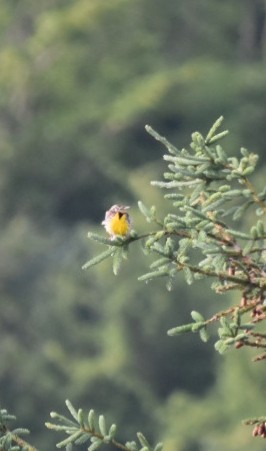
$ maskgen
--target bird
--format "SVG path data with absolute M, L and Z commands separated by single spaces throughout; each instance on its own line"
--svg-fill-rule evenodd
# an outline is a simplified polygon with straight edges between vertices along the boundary
M 127 206 L 114 204 L 110 209 L 106 211 L 105 215 L 105 219 L 102 221 L 102 225 L 104 225 L 105 229 L 109 236 L 111 240 L 115 240 L 118 237 L 122 237 L 126 238 L 130 234 L 132 223 L 131 218 L 127 211 L 131 207 Z

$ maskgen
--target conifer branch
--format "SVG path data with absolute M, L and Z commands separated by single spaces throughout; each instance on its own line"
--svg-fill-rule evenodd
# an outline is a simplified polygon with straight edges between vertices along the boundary
M 255 328 L 266 319 L 266 307 L 265 303 L 266 291 L 266 233 L 265 224 L 261 218 L 255 221 L 250 230 L 239 230 L 239 225 L 233 226 L 234 222 L 242 218 L 248 209 L 254 208 L 256 216 L 261 216 L 266 213 L 266 187 L 259 193 L 248 178 L 254 171 L 259 157 L 242 147 L 240 157 L 228 157 L 225 151 L 218 142 L 227 135 L 228 131 L 218 132 L 224 118 L 220 117 L 213 125 L 205 138 L 198 132 L 192 133 L 192 141 L 189 147 L 180 150 L 163 137 L 150 126 L 146 126 L 147 132 L 167 149 L 167 153 L 163 157 L 168 166 L 162 180 L 152 181 L 152 185 L 168 191 L 164 197 L 172 202 L 173 210 L 162 219 L 158 219 L 155 207 L 149 208 L 139 201 L 139 208 L 148 223 L 153 224 L 159 228 L 143 234 L 134 232 L 122 243 L 118 241 L 112 246 L 128 247 L 141 239 L 145 252 L 155 257 L 148 272 L 140 276 L 139 280 L 146 281 L 162 277 L 166 278 L 166 287 L 170 291 L 178 272 L 183 274 L 188 285 L 199 279 L 216 279 L 210 288 L 221 294 L 237 289 L 240 294 L 239 303 L 227 309 L 219 311 L 207 319 L 194 309 L 191 313 L 192 322 L 174 327 L 167 332 L 170 337 L 187 332 L 198 333 L 201 340 L 205 342 L 209 337 L 208 329 L 211 324 L 218 323 L 217 332 L 218 337 L 214 348 L 221 354 L 233 348 L 239 349 L 245 346 L 257 349 L 266 349 L 266 333 Z M 247 420 L 246 424 L 256 424 L 252 435 L 266 438 L 266 420 L 262 418 Z M 115 274 L 122 261 L 119 251 L 108 254 L 113 258 L 113 266 Z M 254 361 L 266 360 L 266 352 L 255 356 Z M 97 264 L 106 256 L 103 252 L 91 262 Z M 103 244 L 107 244 L 105 238 L 97 238 Z
M 11 433 L 11 436 L 13 440 L 20 448 L 27 449 L 27 451 L 38 451 L 38 449 L 33 446 L 29 443 L 17 435 Z
M 244 183 L 249 191 L 250 191 L 254 200 L 262 210 L 266 213 L 266 205 L 263 201 L 258 195 L 255 188 L 248 178 L 246 177 L 243 178 Z
M 137 437 L 141 447 L 141 450 L 135 441 L 123 443 L 114 438 L 118 427 L 113 423 L 108 429 L 104 415 L 101 415 L 97 418 L 94 410 L 90 410 L 86 418 L 82 409 L 76 410 L 70 401 L 66 400 L 67 407 L 74 420 L 70 420 L 64 416 L 55 412 L 51 412 L 51 417 L 57 420 L 58 424 L 47 422 L 46 425 L 47 428 L 58 432 L 64 432 L 68 437 L 57 444 L 58 449 L 66 446 L 77 445 L 90 441 L 91 445 L 88 447 L 88 451 L 93 451 L 106 444 L 110 444 L 123 451 L 143 451 L 145 447 L 145 451 L 162 451 L 163 446 L 160 442 L 152 448 L 145 436 L 140 432 L 137 433 Z
M 264 251 L 266 247 L 266 230 L 263 222 L 260 218 L 248 231 L 242 231 L 232 227 L 227 220 L 228 215 L 234 221 L 241 217 L 248 208 L 255 204 L 265 212 L 266 207 L 263 201 L 266 197 L 266 188 L 259 195 L 247 177 L 254 171 L 258 157 L 242 148 L 240 158 L 228 157 L 222 147 L 216 143 L 229 132 L 217 132 L 224 118 L 220 117 L 211 128 L 205 139 L 199 132 L 192 133 L 192 142 L 189 150 L 185 149 L 179 150 L 150 126 L 146 126 L 146 130 L 167 149 L 168 153 L 163 157 L 168 164 L 169 171 L 164 173 L 164 181 L 151 182 L 153 185 L 170 190 L 164 197 L 173 202 L 175 212 L 167 214 L 162 220 L 158 218 L 155 207 L 147 207 L 140 200 L 139 208 L 147 221 L 156 225 L 160 229 L 143 234 L 132 233 L 128 238 L 112 243 L 122 249 L 107 251 L 89 261 L 86 266 L 98 263 L 107 256 L 113 257 L 113 270 L 116 275 L 122 263 L 122 250 L 137 241 L 143 240 L 145 251 L 158 257 L 150 266 L 150 271 L 139 277 L 142 282 L 160 277 L 166 278 L 166 287 L 170 290 L 177 273 L 183 273 L 189 285 L 197 278 L 216 279 L 211 287 L 218 293 L 224 293 L 233 290 L 238 290 L 243 294 L 240 303 L 231 309 L 234 315 L 237 310 L 239 317 L 252 310 L 252 317 L 247 326 L 248 332 L 241 332 L 240 322 L 232 325 L 224 323 L 223 318 L 230 317 L 230 312 L 219 312 L 209 320 L 199 320 L 193 323 L 174 328 L 174 333 L 199 331 L 201 338 L 206 340 L 206 327 L 216 319 L 223 322 L 217 348 L 221 353 L 233 344 L 238 346 L 257 342 L 250 339 L 250 331 L 256 323 L 264 320 L 263 306 L 264 294 L 266 290 L 266 275 Z M 91 238 L 95 239 L 106 245 L 106 239 L 92 234 Z M 238 198 L 239 205 L 229 208 L 226 204 L 235 203 Z M 264 340 L 257 338 L 261 345 Z
M 30 432 L 24 428 L 17 428 L 12 430 L 8 427 L 8 423 L 15 420 L 16 418 L 15 416 L 8 413 L 6 409 L 1 409 L 0 412 L 0 450 L 11 451 L 15 450 L 32 451 L 39 451 L 28 442 L 22 438 L 21 439 L 21 434 L 27 434 Z

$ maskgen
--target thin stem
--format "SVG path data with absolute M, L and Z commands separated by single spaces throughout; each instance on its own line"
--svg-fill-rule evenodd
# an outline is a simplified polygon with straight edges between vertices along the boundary
M 256 341 L 254 342 L 250 341 L 246 341 L 246 339 L 244 343 L 245 345 L 246 346 L 258 348 L 261 348 L 266 349 L 266 343 L 260 343 Z
M 264 212 L 265 214 L 266 212 L 266 206 L 264 202 L 260 199 L 254 187 L 247 177 L 243 177 L 243 180 L 246 186 L 250 191 L 254 200 Z
M 37 449 L 19 436 L 15 434 L 12 434 L 12 433 L 4 423 L 1 427 L 1 431 L 4 435 L 7 434 L 11 434 L 12 440 L 18 445 L 22 448 L 28 448 L 28 451 L 38 451 Z
M 13 435 L 12 433 L 12 437 L 15 442 L 16 443 L 22 448 L 27 447 L 28 449 L 28 451 L 38 451 L 37 448 L 36 448 L 23 439 L 17 435 Z
M 218 272 L 210 270 L 204 270 L 200 268 L 197 266 L 190 265 L 186 263 L 177 262 L 177 264 L 184 268 L 186 267 L 192 271 L 192 272 L 204 275 L 208 277 L 216 277 L 223 280 L 224 281 L 230 281 L 240 285 L 256 285 L 253 283 L 247 278 L 244 279 L 233 275 L 230 275 L 226 272 Z
M 92 430 L 93 429 L 87 428 L 81 428 L 81 431 L 90 435 L 91 436 L 98 438 L 103 441 L 104 437 L 102 434 Z M 128 447 L 120 442 L 114 439 L 113 439 L 109 442 L 115 447 L 124 451 L 130 451 Z
M 245 266 L 247 266 L 246 274 L 247 276 L 246 278 L 241 278 L 234 275 L 231 275 L 226 272 L 218 272 L 210 270 L 205 270 L 200 268 L 200 267 L 177 261 L 174 256 L 173 258 L 169 257 L 169 259 L 178 264 L 182 268 L 186 267 L 194 273 L 202 274 L 208 277 L 216 277 L 225 281 L 229 281 L 242 286 L 245 285 L 249 285 L 255 287 L 261 287 L 260 280 L 256 281 L 252 280 L 248 277 L 248 270 L 251 269 L 260 269 L 250 258 L 247 262 L 247 257 L 243 256 L 241 247 L 238 251 L 240 257 L 245 259 Z M 174 236 L 190 238 L 190 234 L 189 231 L 183 230 L 170 232 L 166 230 L 162 230 L 164 236 Z M 130 237 L 128 241 L 129 243 L 135 241 L 153 236 L 154 236 L 161 231 L 151 232 L 134 237 Z M 219 237 L 212 234 L 208 234 L 210 238 L 216 241 L 219 241 L 223 240 L 224 244 L 232 245 L 233 244 L 228 237 L 226 243 L 223 237 Z
M 266 353 L 262 353 L 264 354 L 260 354 L 256 356 L 253 360 L 254 362 L 261 361 L 266 359 Z
M 251 336 L 263 339 L 266 339 L 266 334 L 262 333 L 260 333 L 250 332 L 250 334 Z
M 234 313 L 238 307 L 233 307 L 228 309 L 217 313 L 207 320 L 206 320 L 205 324 L 207 325 L 213 322 L 219 321 L 218 320 L 222 317 L 224 317 Z

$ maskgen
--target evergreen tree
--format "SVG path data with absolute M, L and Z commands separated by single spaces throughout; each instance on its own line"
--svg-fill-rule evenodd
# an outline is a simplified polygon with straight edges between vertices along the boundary
M 255 188 L 250 178 L 258 161 L 258 156 L 242 148 L 240 157 L 228 157 L 219 141 L 227 135 L 227 131 L 218 132 L 222 117 L 213 125 L 205 138 L 198 132 L 193 133 L 191 146 L 181 151 L 147 125 L 146 130 L 167 148 L 164 158 L 168 165 L 168 171 L 164 173 L 164 180 L 151 183 L 168 191 L 165 195 L 165 202 L 171 201 L 171 211 L 161 216 L 154 206 L 148 208 L 140 201 L 138 206 L 153 230 L 140 234 L 133 230 L 123 236 L 118 232 L 111 239 L 90 231 L 89 238 L 105 246 L 106 250 L 84 264 L 84 269 L 112 260 L 113 274 L 117 275 L 123 265 L 129 250 L 136 242 L 141 241 L 144 254 L 151 255 L 153 260 L 148 272 L 139 277 L 139 281 L 151 281 L 163 278 L 169 291 L 173 289 L 174 280 L 181 273 L 189 285 L 202 279 L 211 281 L 211 287 L 216 293 L 223 294 L 230 292 L 235 293 L 230 306 L 205 317 L 194 308 L 191 313 L 192 321 L 186 324 L 174 326 L 167 331 L 170 337 L 190 332 L 197 334 L 204 343 L 209 340 L 211 326 L 217 324 L 217 337 L 213 347 L 221 354 L 233 349 L 237 352 L 244 348 L 256 349 L 254 362 L 266 360 L 266 335 L 263 328 L 265 317 L 265 241 L 266 237 L 263 219 L 266 212 L 266 186 Z M 137 432 L 137 440 L 120 440 L 114 423 L 108 426 L 104 415 L 97 416 L 93 409 L 86 415 L 82 409 L 76 410 L 68 400 L 67 406 L 72 418 L 52 412 L 53 423 L 47 423 L 47 427 L 67 435 L 57 446 L 71 450 L 74 445 L 81 446 L 86 443 L 90 451 L 106 446 L 131 451 L 160 451 L 164 446 L 160 443 L 153 446 L 141 432 Z M 203 417 L 199 421 L 193 435 L 191 422 L 186 423 L 186 411 L 189 407 L 189 399 L 185 397 L 179 401 L 184 417 L 183 429 L 189 434 L 189 440 L 182 444 L 177 438 L 165 439 L 168 449 L 204 449 L 205 445 L 212 449 L 213 438 L 201 435 Z M 22 428 L 10 429 L 8 424 L 14 417 L 2 408 L 0 429 L 2 450 L 36 450 L 20 436 L 27 432 Z M 246 424 L 253 425 L 253 436 L 266 437 L 266 417 L 257 416 L 246 420 Z M 166 429 L 172 436 L 171 413 L 160 419 L 159 426 L 166 422 Z M 207 420 L 208 426 L 222 419 L 216 414 L 212 414 L 209 405 Z M 252 225 L 244 219 L 250 209 L 252 213 Z M 219 401 L 218 395 L 212 408 L 217 412 Z M 228 410 L 233 396 L 228 390 Z M 244 404 L 249 402 L 246 392 L 243 396 Z M 118 220 L 124 215 L 117 215 Z

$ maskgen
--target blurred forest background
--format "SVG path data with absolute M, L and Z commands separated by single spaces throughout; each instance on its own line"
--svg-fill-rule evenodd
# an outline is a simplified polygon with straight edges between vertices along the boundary
M 19 424 L 32 429 L 31 441 L 41 450 L 53 450 L 58 437 L 43 426 L 51 410 L 64 411 L 64 399 L 69 398 L 76 406 L 93 409 L 120 425 L 120 439 L 135 439 L 135 431 L 142 430 L 149 439 L 165 441 L 165 451 L 260 451 L 265 449 L 264 440 L 251 438 L 251 430 L 240 425 L 246 416 L 265 414 L 265 364 L 251 364 L 251 353 L 240 350 L 219 358 L 210 343 L 203 345 L 195 335 L 176 338 L 167 337 L 166 330 L 188 320 L 190 310 L 195 309 L 210 314 L 228 304 L 230 300 L 214 295 L 202 281 L 188 288 L 181 277 L 169 294 L 161 281 L 147 285 L 136 281 L 147 266 L 146 259 L 136 246 L 119 276 L 114 277 L 108 260 L 89 272 L 82 272 L 81 266 L 100 249 L 86 238 L 88 230 L 100 232 L 105 210 L 116 202 L 132 205 L 135 229 L 143 232 L 147 227 L 136 207 L 137 199 L 165 210 L 162 193 L 149 185 L 151 179 L 158 178 L 164 169 L 161 147 L 143 130 L 146 122 L 179 147 L 189 145 L 191 132 L 197 129 L 205 133 L 221 113 L 226 117 L 225 125 L 231 132 L 224 145 L 233 155 L 242 145 L 262 156 L 258 179 L 265 175 L 266 73 L 266 0 L 57 0 L 2 0 L 0 4 L 0 218 L 1 224 L 0 247 L 1 312 L 0 317 L 0 367 L 1 405 L 17 415 Z

